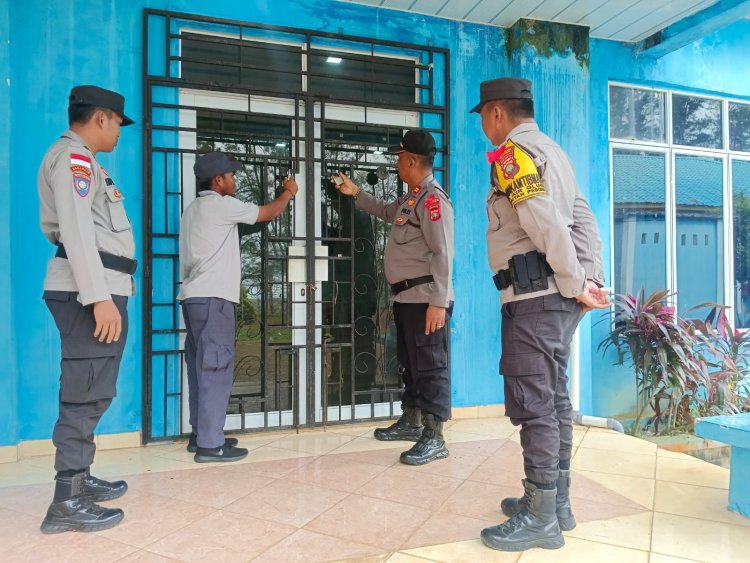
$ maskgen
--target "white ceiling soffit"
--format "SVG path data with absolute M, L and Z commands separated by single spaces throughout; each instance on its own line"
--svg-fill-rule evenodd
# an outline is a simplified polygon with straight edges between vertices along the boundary
M 339 1 L 410 12 L 462 21 L 505 27 L 512 26 L 519 18 L 525 18 L 588 26 L 591 37 L 626 42 L 637 42 L 668 26 L 716 3 L 719 0 L 339 0 Z

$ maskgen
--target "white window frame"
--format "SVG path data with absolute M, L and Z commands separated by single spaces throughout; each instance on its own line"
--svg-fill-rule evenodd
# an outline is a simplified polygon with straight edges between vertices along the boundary
M 750 152 L 735 151 L 729 150 L 729 103 L 743 104 L 750 106 L 750 101 L 727 97 L 686 91 L 678 89 L 654 87 L 610 80 L 607 85 L 607 133 L 609 145 L 610 201 L 610 278 L 614 284 L 616 266 L 614 258 L 615 237 L 614 228 L 614 193 L 613 150 L 620 149 L 636 151 L 657 152 L 665 155 L 665 170 L 666 176 L 665 189 L 666 275 L 667 287 L 673 290 L 677 289 L 676 238 L 676 210 L 675 159 L 677 155 L 702 156 L 712 158 L 721 158 L 723 163 L 723 202 L 724 300 L 725 305 L 734 309 L 734 280 L 735 276 L 733 243 L 734 239 L 731 166 L 734 160 L 750 161 Z M 611 109 L 610 90 L 611 86 L 659 92 L 665 95 L 665 142 L 647 141 L 611 137 Z M 716 149 L 673 144 L 672 97 L 676 95 L 719 100 L 722 104 L 722 149 Z M 679 294 L 673 297 L 674 305 L 678 305 Z

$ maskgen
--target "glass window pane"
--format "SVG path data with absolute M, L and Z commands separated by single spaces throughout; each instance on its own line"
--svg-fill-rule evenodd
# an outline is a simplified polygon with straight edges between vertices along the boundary
M 661 92 L 616 86 L 610 86 L 610 136 L 616 138 L 651 141 L 665 143 L 665 93 Z
M 750 104 L 729 103 L 729 138 L 730 150 L 750 152 Z
M 723 148 L 722 104 L 720 100 L 673 94 L 672 99 L 672 110 L 673 144 L 709 148 Z
M 677 155 L 675 159 L 676 225 L 677 298 L 681 312 L 704 302 L 724 303 L 724 292 L 723 160 L 719 158 Z
M 413 104 L 416 99 L 416 61 L 410 60 L 364 54 L 338 53 L 332 51 L 323 53 L 313 52 L 308 57 L 308 92 L 341 99 L 362 100 L 386 103 Z
M 613 153 L 614 227 L 615 292 L 634 295 L 643 287 L 647 295 L 656 290 L 666 288 L 665 186 L 666 182 L 665 155 L 660 153 L 615 149 Z
M 750 328 L 750 161 L 732 160 L 733 223 L 734 231 L 734 257 L 735 327 L 740 328 Z
M 183 79 L 206 83 L 249 86 L 257 90 L 280 92 L 300 92 L 302 88 L 302 57 L 300 48 L 291 46 L 186 33 L 182 35 L 181 48 L 181 75 Z

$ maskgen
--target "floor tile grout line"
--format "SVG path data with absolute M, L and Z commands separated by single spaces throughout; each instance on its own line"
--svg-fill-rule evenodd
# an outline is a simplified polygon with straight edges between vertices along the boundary
M 656 479 L 654 483 L 662 483 L 678 485 L 683 485 L 702 488 L 711 489 L 717 491 L 722 491 L 727 492 L 729 487 L 718 487 L 707 485 L 703 485 L 694 483 L 690 483 L 681 481 L 674 481 L 662 479 Z
M 692 563 L 714 563 L 715 560 L 705 559 L 707 560 L 701 559 L 694 559 L 676 555 L 671 554 L 660 551 L 651 551 L 652 554 L 662 555 L 666 557 L 678 559 L 681 561 L 686 561 Z
M 722 521 L 717 520 L 713 520 L 680 514 L 668 512 L 661 510 L 654 510 L 652 514 L 659 514 L 667 516 L 675 516 L 680 518 L 684 518 L 692 520 L 696 520 L 700 522 L 707 522 L 724 526 L 731 526 L 737 530 L 748 530 L 744 533 L 750 533 L 750 522 L 746 525 Z
M 167 557 L 156 552 L 148 550 L 147 548 L 162 540 L 167 537 L 172 535 L 199 521 L 209 517 L 222 509 L 217 509 L 210 507 L 206 507 L 212 509 L 212 512 L 194 520 L 189 522 L 185 523 L 177 528 L 158 538 L 150 542 L 143 546 L 132 546 L 134 547 L 138 547 L 138 550 L 146 550 L 163 557 Z M 130 543 L 125 545 L 131 545 Z
M 652 552 L 646 550 L 632 547 L 625 546 L 604 541 L 587 538 L 581 538 L 574 536 L 566 535 L 566 533 L 563 533 L 564 537 L 569 538 L 575 539 L 579 541 L 588 542 L 600 545 L 603 545 L 620 549 L 624 549 L 644 553 L 650 558 L 650 553 Z
M 398 554 L 408 555 L 407 556 L 426 561 L 433 563 L 441 563 L 440 560 L 416 555 L 405 552 L 414 549 L 423 549 L 421 548 L 408 548 L 410 549 L 395 551 L 391 556 Z M 437 544 L 440 545 L 452 545 L 450 544 Z M 424 546 L 427 547 L 435 547 L 433 546 Z M 459 542 L 454 542 L 457 543 Z
M 313 521 L 311 520 L 298 529 L 332 538 L 341 541 L 349 541 L 353 543 L 357 543 L 379 549 L 384 549 L 380 546 L 367 543 L 363 541 L 355 541 L 340 537 L 326 532 L 309 529 L 306 527 Z M 348 498 L 354 495 L 356 493 L 349 493 L 338 502 L 323 512 L 316 516 L 313 520 L 332 510 L 337 506 L 342 503 Z M 386 548 L 386 552 L 391 551 Z

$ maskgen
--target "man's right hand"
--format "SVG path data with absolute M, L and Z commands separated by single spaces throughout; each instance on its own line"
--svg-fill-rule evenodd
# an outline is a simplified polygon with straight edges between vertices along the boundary
M 283 189 L 289 192 L 293 199 L 295 197 L 298 191 L 298 186 L 296 180 L 292 174 L 286 178 L 284 180 L 282 184 Z
M 336 188 L 342 193 L 346 195 L 353 196 L 359 195 L 360 188 L 349 178 L 343 172 L 339 172 L 338 176 L 344 181 L 340 184 L 336 184 Z
M 122 319 L 118 309 L 112 299 L 94 303 L 93 308 L 94 316 L 96 323 L 94 335 L 101 342 L 106 341 L 107 343 L 118 342 L 122 329 Z

